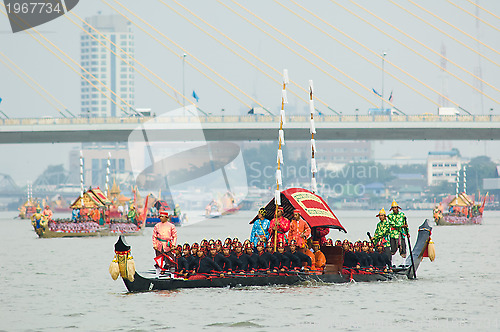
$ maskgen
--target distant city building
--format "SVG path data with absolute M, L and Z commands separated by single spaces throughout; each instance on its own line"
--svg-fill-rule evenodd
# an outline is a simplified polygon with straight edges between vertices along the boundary
M 84 180 L 84 184 L 87 189 L 90 186 L 95 187 L 99 187 L 104 191 L 106 180 L 106 175 L 108 155 L 110 154 L 110 171 L 109 186 L 111 187 L 114 177 L 118 183 L 127 182 L 131 176 L 131 169 L 129 153 L 126 143 L 87 143 L 82 144 Z M 80 150 L 76 149 L 70 152 L 70 175 L 71 183 L 76 184 L 80 184 Z
M 317 149 L 315 157 L 317 163 L 322 165 L 329 164 L 345 164 L 351 162 L 366 162 L 372 159 L 371 141 L 330 141 L 318 140 L 316 143 L 316 149 Z M 289 157 L 296 160 L 306 158 L 307 161 L 311 156 L 310 142 L 288 141 L 286 143 L 286 153 L 290 153 Z
M 445 181 L 452 183 L 457 182 L 457 171 L 461 170 L 462 164 L 462 160 L 458 149 L 454 148 L 449 151 L 432 151 L 428 153 L 427 164 L 427 186 L 436 185 L 440 182 Z
M 81 78 L 81 115 L 87 117 L 112 117 L 124 115 L 122 108 L 128 112 L 134 105 L 134 69 L 128 64 L 113 53 L 114 52 L 132 64 L 132 60 L 119 48 L 134 57 L 134 37 L 131 31 L 129 21 L 118 15 L 95 15 L 85 20 L 93 29 L 84 24 L 84 28 L 94 37 L 85 32 L 81 34 L 81 66 L 90 73 L 83 71 L 82 75 L 92 82 L 92 85 L 86 79 Z M 107 86 L 114 94 L 103 86 Z M 101 93 L 98 88 L 105 93 Z

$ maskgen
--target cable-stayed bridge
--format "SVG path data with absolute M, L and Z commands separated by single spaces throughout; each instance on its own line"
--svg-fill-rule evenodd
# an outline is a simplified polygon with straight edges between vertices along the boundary
M 279 117 L 267 116 L 184 116 L 170 117 L 161 116 L 157 117 L 99 118 L 49 118 L 37 119 L 29 118 L 0 120 L 0 144 L 107 142 L 121 142 L 128 141 L 131 134 L 147 141 L 242 141 L 253 140 L 272 141 L 277 139 Z M 317 132 L 316 139 L 323 140 L 500 140 L 500 115 L 450 116 L 422 115 L 394 116 L 344 115 L 346 116 L 315 116 L 315 124 Z M 310 121 L 308 116 L 287 116 L 284 127 L 286 140 L 310 140 Z

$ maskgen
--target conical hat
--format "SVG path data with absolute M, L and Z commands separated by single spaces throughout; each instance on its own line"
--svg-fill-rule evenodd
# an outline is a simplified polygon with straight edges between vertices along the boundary
M 383 207 L 379 212 L 378 215 L 375 216 L 377 217 L 381 215 L 386 215 L 385 209 Z
M 394 199 L 391 205 L 391 210 L 396 207 L 399 208 L 400 208 L 398 204 Z

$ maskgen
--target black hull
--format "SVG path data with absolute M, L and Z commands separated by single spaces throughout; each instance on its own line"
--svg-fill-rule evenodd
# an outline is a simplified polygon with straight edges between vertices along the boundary
M 142 275 L 135 273 L 133 283 L 126 278 L 122 278 L 129 292 L 144 292 L 156 290 L 170 290 L 188 288 L 238 287 L 253 286 L 284 285 L 294 285 L 306 282 L 331 283 L 346 283 L 351 281 L 362 282 L 387 281 L 398 279 L 414 279 L 416 273 L 413 272 L 412 264 L 416 272 L 423 258 L 424 252 L 427 246 L 432 228 L 428 224 L 428 220 L 425 220 L 423 224 L 419 227 L 418 236 L 412 251 L 413 260 L 409 255 L 406 260 L 404 266 L 393 268 L 393 272 L 387 273 L 378 272 L 370 273 L 347 273 L 344 269 L 340 274 L 339 269 L 333 270 L 328 270 L 328 267 L 335 267 L 335 262 L 328 263 L 327 258 L 327 268 L 325 274 L 320 274 L 300 272 L 291 272 L 288 274 L 264 274 L 240 276 L 236 274 L 224 277 L 218 277 L 214 276 L 203 279 L 186 280 L 181 278 L 159 278 L 153 273 L 149 273 Z M 115 252 L 122 252 L 130 250 L 122 235 L 115 246 Z M 329 250 L 335 250 L 331 246 Z M 340 262 L 340 268 L 343 262 Z M 325 251 L 328 257 L 328 252 Z
M 405 274 L 385 273 L 363 274 L 345 274 L 335 273 L 318 275 L 314 274 L 300 273 L 288 275 L 267 275 L 246 277 L 242 276 L 218 277 L 212 277 L 209 279 L 193 280 L 175 279 L 164 279 L 151 276 L 150 278 L 142 276 L 136 272 L 134 281 L 132 282 L 127 279 L 123 279 L 126 286 L 129 292 L 144 292 L 158 290 L 170 290 L 186 288 L 213 288 L 234 287 L 257 286 L 280 285 L 294 285 L 306 282 L 333 283 L 346 283 L 352 280 L 358 282 L 386 281 L 401 277 L 406 278 Z

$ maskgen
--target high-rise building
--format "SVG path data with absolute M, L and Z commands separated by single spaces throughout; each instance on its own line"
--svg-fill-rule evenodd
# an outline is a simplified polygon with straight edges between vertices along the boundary
M 431 151 L 428 153 L 427 164 L 427 183 L 429 186 L 436 185 L 443 181 L 453 183 L 457 181 L 457 172 L 461 169 L 462 165 L 462 159 L 458 149 L 454 148 L 449 151 Z
M 109 117 L 122 116 L 128 112 L 133 112 L 129 109 L 134 106 L 134 68 L 119 58 L 126 59 L 128 63 L 134 63 L 124 52 L 134 56 L 134 37 L 131 30 L 129 21 L 118 15 L 95 15 L 85 20 L 95 30 L 84 24 L 84 28 L 92 35 L 85 32 L 81 34 L 81 66 L 91 74 L 84 72 L 82 73 L 92 84 L 82 78 L 81 83 L 81 111 L 83 117 Z M 102 94 L 96 87 L 103 91 Z M 121 55 L 119 57 L 112 52 Z M 109 90 L 103 86 L 107 86 Z

